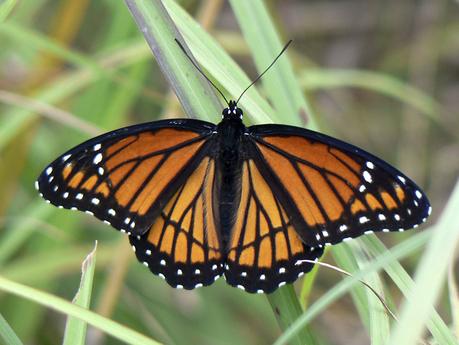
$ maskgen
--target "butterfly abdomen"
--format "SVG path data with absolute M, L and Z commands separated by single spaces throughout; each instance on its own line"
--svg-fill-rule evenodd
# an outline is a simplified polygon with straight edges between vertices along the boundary
M 219 209 L 219 220 L 221 228 L 222 243 L 225 248 L 229 239 L 229 235 L 234 224 L 236 211 L 239 204 L 240 196 L 240 179 L 242 163 L 242 158 L 240 154 L 240 147 L 245 127 L 240 120 L 230 119 L 232 120 L 223 120 L 218 127 L 218 163 L 220 175 L 218 179 L 218 184 L 217 189 L 220 196 Z

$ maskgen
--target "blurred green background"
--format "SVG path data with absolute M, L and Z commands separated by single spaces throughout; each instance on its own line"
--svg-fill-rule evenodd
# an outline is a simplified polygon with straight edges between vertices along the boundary
M 2 0 L 0 5 L 13 4 L 12 12 L 0 13 L 0 93 L 0 275 L 71 300 L 78 289 L 82 261 L 98 239 L 97 263 L 91 305 L 91 309 L 161 342 L 171 344 L 271 344 L 281 333 L 266 297 L 247 294 L 229 286 L 221 279 L 212 286 L 194 291 L 176 291 L 136 262 L 125 237 L 86 215 L 57 209 L 44 203 L 33 188 L 34 180 L 45 166 L 65 150 L 101 132 L 136 123 L 185 116 L 123 1 L 54 0 L 16 1 Z M 265 1 L 283 42 L 294 39 L 288 53 L 303 91 L 307 94 L 322 131 L 364 148 L 393 164 L 412 178 L 426 191 L 435 210 L 429 222 L 434 223 L 443 210 L 459 174 L 459 4 L 455 1 L 381 1 L 348 0 L 309 1 Z M 229 3 L 220 0 L 196 1 L 178 2 L 234 59 L 252 79 L 257 73 L 251 56 Z M 24 299 L 0 292 L 0 312 L 25 344 L 60 344 L 66 321 L 64 316 Z M 346 295 L 323 312 L 309 326 L 320 344 L 369 344 L 370 338 L 352 297 Z M 320 268 L 309 300 L 316 300 L 340 280 L 340 274 Z M 453 299 L 445 288 L 437 310 L 448 325 L 454 315 Z M 90 327 L 87 344 L 121 344 Z M 392 305 L 399 305 L 402 295 L 391 281 L 382 275 L 385 290 L 391 297 Z M 378 236 L 389 247 L 413 235 L 408 233 Z M 401 263 L 411 273 L 420 257 L 418 252 Z M 282 123 L 283 114 L 276 114 L 276 119 Z M 211 114 L 210 118 L 218 120 L 220 114 Z M 327 256 L 326 262 L 334 263 L 332 256 Z M 260 94 L 266 95 L 266 90 L 259 86 Z

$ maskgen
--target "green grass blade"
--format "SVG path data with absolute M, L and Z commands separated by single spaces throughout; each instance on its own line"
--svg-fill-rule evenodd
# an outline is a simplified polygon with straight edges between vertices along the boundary
M 374 293 L 374 292 L 366 287 L 363 287 L 364 293 L 364 301 L 357 301 L 356 304 L 360 302 L 359 309 L 365 309 L 368 314 L 368 323 L 367 327 L 369 331 L 369 335 L 373 345 L 383 345 L 388 338 L 390 329 L 389 315 L 384 306 Z M 378 295 L 385 299 L 382 278 L 376 273 L 370 273 L 363 279 L 367 284 L 372 287 Z M 358 248 L 362 247 L 356 243 L 354 244 L 350 243 L 350 247 L 357 247 L 353 252 L 354 256 L 357 260 L 358 266 L 361 268 L 366 266 L 370 263 L 366 255 Z
M 268 295 L 268 299 L 280 327 L 283 330 L 289 327 L 292 323 L 302 312 L 302 310 L 295 292 L 293 285 L 289 284 L 279 289 Z M 313 345 L 317 343 L 311 332 L 306 328 L 305 328 L 294 335 L 290 342 L 293 344 L 304 344 Z
M 0 339 L 3 339 L 5 345 L 23 345 L 23 344 L 12 328 L 4 318 L 2 314 L 0 314 Z
M 331 89 L 341 87 L 353 87 L 366 89 L 381 93 L 410 105 L 418 110 L 425 115 L 434 120 L 438 119 L 438 110 L 441 106 L 428 95 L 404 82 L 401 81 L 392 76 L 380 73 L 369 71 L 338 69 L 318 69 L 308 69 L 300 74 L 300 82 L 303 87 L 308 90 L 325 89 Z
M 4 0 L 0 2 L 0 23 L 4 21 L 13 9 L 17 2 L 17 0 Z
M 325 310 L 328 306 L 346 293 L 356 284 L 360 284 L 360 280 L 365 278 L 369 274 L 380 270 L 390 263 L 400 259 L 409 255 L 413 252 L 420 249 L 429 239 L 431 233 L 423 232 L 415 235 L 386 252 L 381 255 L 360 271 L 338 283 L 323 296 L 313 304 L 276 340 L 275 345 L 287 344 L 295 335 L 299 331 L 321 312 Z
M 158 345 L 159 343 L 131 329 L 83 308 L 73 304 L 63 299 L 27 286 L 13 282 L 0 276 L 0 290 L 18 296 L 22 297 L 70 316 L 78 318 L 93 326 L 98 328 L 110 335 L 126 343 L 134 345 L 140 344 L 147 345 Z
M 456 281 L 456 275 L 454 272 L 454 267 L 456 266 L 452 262 L 449 267 L 448 276 L 448 283 L 449 297 L 451 308 L 453 331 L 459 339 L 459 290 Z
M 83 261 L 82 268 L 82 274 L 79 288 L 73 301 L 74 304 L 86 309 L 89 309 L 91 298 L 96 259 L 96 255 L 97 241 L 94 248 Z M 67 321 L 64 336 L 63 345 L 85 345 L 87 324 L 79 319 L 70 316 Z
M 424 254 L 418 267 L 415 279 L 416 289 L 412 289 L 406 297 L 406 302 L 400 316 L 400 321 L 393 332 L 388 344 L 397 344 L 412 345 L 417 344 L 420 339 L 423 330 L 431 312 L 444 284 L 448 265 L 452 262 L 455 248 L 459 240 L 459 183 L 457 183 L 455 188 L 441 217 L 437 224 Z
M 174 1 L 170 0 L 165 0 L 164 3 L 168 11 L 188 43 L 194 55 L 202 67 L 207 71 L 208 75 L 213 77 L 217 81 L 229 92 L 232 98 L 239 97 L 240 93 L 249 85 L 251 81 L 238 65 L 216 41 L 213 37 L 203 30 L 201 26 L 184 10 Z M 259 93 L 254 85 L 242 98 L 240 103 L 243 107 L 245 111 L 245 115 L 255 123 L 260 123 L 273 122 L 273 110 L 266 100 Z
M 26 43 L 30 50 L 31 49 L 35 48 L 49 53 L 59 57 L 67 62 L 68 62 L 80 67 L 90 69 L 94 73 L 99 73 L 102 75 L 107 73 L 91 59 L 64 46 L 57 42 L 53 41 L 48 37 L 35 31 L 29 30 L 22 25 L 20 25 L 14 22 L 9 22 L 1 25 L 0 28 L 0 33 L 17 42 L 22 42 Z
M 312 129 L 317 129 L 317 125 L 315 119 L 312 109 L 305 99 L 294 72 L 293 68 L 286 56 L 282 56 L 275 64 L 268 73 L 265 74 L 261 80 L 266 92 L 273 103 L 277 113 L 275 120 L 279 122 L 288 123 L 295 125 L 306 125 L 305 117 L 308 119 L 307 126 Z M 286 42 L 281 42 L 273 22 L 263 2 L 259 0 L 245 1 L 247 0 L 230 0 L 231 4 L 244 36 L 253 54 L 258 71 L 262 72 L 273 60 L 279 53 Z M 288 52 L 283 54 L 288 56 Z
M 160 67 L 180 101 L 185 111 L 189 117 L 198 118 L 205 120 L 215 120 L 222 110 L 219 102 L 209 84 L 199 73 L 181 50 L 175 41 L 177 39 L 184 43 L 183 39 L 163 5 L 160 1 L 125 0 L 140 30 L 143 34 L 157 60 Z
M 13 256 L 17 251 L 30 237 L 32 233 L 36 231 L 36 224 L 39 219 L 44 219 L 54 211 L 49 205 L 43 203 L 41 199 L 36 202 L 32 203 L 25 208 L 24 214 L 10 225 L 8 231 L 4 231 L 0 243 L 0 267 L 4 266 L 5 262 Z
M 451 332 L 449 328 L 444 322 L 435 310 L 433 310 L 430 317 L 429 321 L 427 322 L 427 326 L 438 344 L 452 345 L 457 344 L 457 340 Z M 398 261 L 394 261 L 387 264 L 384 268 L 385 272 L 387 273 L 404 295 L 408 295 L 409 291 L 414 288 L 414 283 L 409 275 Z M 366 250 L 374 257 L 376 258 L 384 254 L 388 250 L 382 242 L 375 236 L 365 236 L 359 240 L 364 242 Z
M 339 267 L 352 274 L 354 274 L 360 270 L 359 262 L 357 253 L 361 250 L 358 246 L 351 247 L 351 245 L 346 243 L 347 244 L 334 247 L 330 250 L 333 255 L 333 257 Z M 370 312 L 368 308 L 368 301 L 365 288 L 362 284 L 357 284 L 350 291 L 355 306 L 358 312 L 363 325 L 364 325 L 369 332 L 370 326 L 369 316 Z

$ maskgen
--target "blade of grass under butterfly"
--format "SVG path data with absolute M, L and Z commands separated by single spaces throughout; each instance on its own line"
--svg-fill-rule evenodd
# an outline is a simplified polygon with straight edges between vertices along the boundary
M 71 303 L 63 299 L 42 291 L 11 281 L 0 276 L 0 290 L 17 296 L 22 297 L 39 304 L 53 309 L 64 314 L 78 318 L 93 326 L 98 328 L 110 335 L 128 344 L 136 345 L 140 344 L 145 345 L 158 345 L 161 344 L 129 328 L 111 320 L 103 317 L 93 312 Z
M 301 86 L 308 90 L 323 89 L 328 89 L 342 87 L 356 87 L 371 90 L 382 93 L 388 96 L 399 100 L 414 107 L 427 116 L 432 119 L 438 119 L 438 110 L 440 106 L 436 101 L 429 96 L 418 89 L 411 86 L 391 76 L 384 74 L 370 71 L 339 69 L 323 69 L 315 68 L 313 69 L 307 69 L 301 73 L 299 78 Z
M 175 41 L 177 39 L 186 47 L 184 40 L 174 24 L 163 4 L 159 1 L 125 0 L 127 5 L 157 60 L 160 67 L 180 101 L 187 115 L 192 118 L 197 118 L 205 120 L 216 120 L 219 116 L 222 108 L 213 90 L 209 84 L 200 74 L 197 69 L 193 66 Z
M 23 345 L 23 344 L 12 328 L 4 318 L 2 314 L 0 314 L 0 339 L 3 339 L 5 345 Z
M 415 279 L 416 289 L 412 289 L 406 296 L 406 300 L 400 315 L 400 320 L 387 343 L 388 344 L 397 344 L 412 345 L 417 344 L 421 336 L 423 330 L 434 308 L 435 303 L 444 285 L 448 265 L 452 261 L 455 248 L 459 240 L 459 182 L 458 182 L 441 217 L 435 227 L 435 229 L 417 269 Z
M 367 275 L 382 269 L 387 265 L 393 262 L 409 255 L 420 248 L 427 242 L 430 237 L 430 233 L 426 232 L 422 232 L 413 236 L 379 256 L 360 271 L 355 273 L 352 277 L 347 277 L 333 287 L 324 295 L 314 303 L 288 328 L 284 332 L 276 341 L 274 345 L 286 344 L 306 325 L 315 317 L 332 303 L 349 291 L 355 284 L 360 284 L 360 280 L 364 279 Z
M 249 85 L 251 81 L 247 76 L 222 47 L 217 43 L 215 39 L 202 29 L 202 27 L 184 10 L 174 1 L 169 0 L 163 0 L 168 11 L 182 33 L 197 60 L 204 69 L 228 91 L 233 98 L 239 97 L 240 93 Z M 266 100 L 259 94 L 255 86 L 252 86 L 241 100 L 240 104 L 242 105 L 245 111 L 245 115 L 255 123 L 260 123 L 273 122 L 272 116 L 273 110 Z
M 79 288 L 72 303 L 86 309 L 89 309 L 91 297 L 96 259 L 96 255 L 97 241 L 93 249 L 86 257 L 82 264 L 82 274 Z M 63 345 L 81 345 L 85 344 L 87 324 L 75 317 L 68 317 L 65 329 L 64 336 Z
M 377 296 L 374 295 L 376 293 L 387 302 L 387 298 L 384 292 L 382 279 L 378 273 L 370 273 L 362 279 L 375 291 L 371 291 L 368 287 L 358 290 L 364 294 L 360 299 L 355 301 L 355 305 L 361 310 L 361 315 L 366 312 L 367 316 L 366 325 L 372 345 L 383 345 L 388 338 L 390 329 L 389 316 L 388 312 Z M 362 249 L 362 245 L 356 241 L 348 244 L 349 250 L 352 250 L 352 255 L 357 261 L 357 266 L 355 271 L 368 265 L 370 261 L 368 257 Z
M 438 344 L 444 344 L 453 345 L 457 344 L 457 340 L 451 332 L 449 328 L 444 322 L 436 311 L 433 310 L 427 323 L 427 326 Z M 410 290 L 414 288 L 414 284 L 412 279 L 399 262 L 393 261 L 384 267 L 385 271 L 405 296 Z M 364 236 L 359 240 L 365 243 L 365 248 L 372 256 L 376 258 L 384 254 L 388 250 L 382 242 L 375 236 Z
M 277 115 L 274 119 L 275 121 L 297 125 L 306 125 L 312 129 L 318 129 L 312 109 L 306 100 L 296 78 L 291 64 L 287 58 L 283 55 L 265 76 L 261 80 L 265 90 L 274 105 Z M 282 43 L 271 18 L 263 2 L 259 0 L 248 1 L 242 0 L 231 0 L 230 2 L 242 31 L 245 38 L 252 52 L 257 68 L 259 72 L 263 71 L 273 60 L 281 50 L 286 42 Z
M 280 288 L 267 296 L 272 309 L 280 327 L 283 330 L 287 329 L 302 312 L 302 310 L 292 284 L 288 284 Z M 311 332 L 305 327 L 290 339 L 290 344 L 304 344 L 313 345 L 317 343 Z

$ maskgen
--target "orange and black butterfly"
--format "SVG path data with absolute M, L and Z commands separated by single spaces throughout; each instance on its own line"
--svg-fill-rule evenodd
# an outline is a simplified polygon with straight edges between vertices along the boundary
M 174 287 L 191 289 L 211 284 L 223 274 L 229 284 L 249 292 L 268 293 L 310 271 L 323 253 L 323 247 L 373 232 L 400 231 L 416 227 L 427 218 L 431 211 L 428 199 L 414 182 L 382 160 L 354 146 L 317 132 L 286 125 L 259 125 L 247 127 L 242 123 L 243 111 L 236 105 L 242 96 L 279 58 L 291 42 L 287 44 L 266 70 L 242 92 L 237 101 L 228 102 L 223 94 L 188 55 L 180 42 L 176 42 L 197 69 L 220 93 L 229 106 L 222 111 L 222 121 L 218 124 L 188 119 L 163 120 L 119 129 L 92 139 L 68 151 L 48 166 L 37 180 L 36 187 L 45 200 L 61 208 L 84 211 L 127 234 L 139 261 Z
M 158 121 L 119 129 L 92 139 L 68 151 L 48 166 L 39 177 L 36 187 L 47 201 L 59 207 L 84 211 L 127 234 L 139 261 L 174 287 L 190 289 L 211 284 L 223 274 L 229 284 L 251 292 L 272 292 L 278 287 L 294 281 L 314 266 L 305 260 L 316 260 L 321 256 L 325 245 L 334 244 L 372 232 L 400 231 L 416 227 L 427 218 L 431 211 L 428 199 L 414 182 L 384 161 L 356 147 L 323 134 L 297 127 L 271 124 L 246 127 L 242 121 L 243 113 L 235 101 L 230 101 L 218 125 L 198 120 L 182 119 Z

